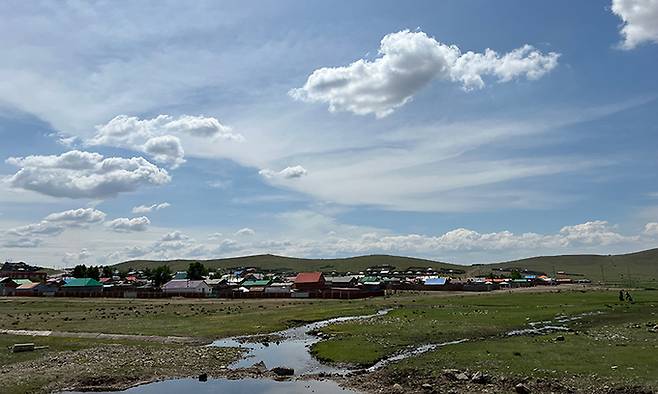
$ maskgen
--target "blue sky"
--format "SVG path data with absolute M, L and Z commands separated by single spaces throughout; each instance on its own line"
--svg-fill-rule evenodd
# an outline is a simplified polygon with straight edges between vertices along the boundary
M 2 3 L 0 16 L 0 138 L 0 252 L 5 259 L 26 260 L 42 265 L 109 264 L 132 258 L 203 258 L 269 253 L 306 257 L 329 257 L 376 253 L 408 255 L 461 263 L 488 262 L 542 254 L 627 252 L 658 246 L 658 77 L 658 4 L 652 0 L 609 0 L 581 2 L 468 1 L 416 2 L 412 7 L 391 1 L 335 2 L 270 1 L 258 2 L 76 2 Z

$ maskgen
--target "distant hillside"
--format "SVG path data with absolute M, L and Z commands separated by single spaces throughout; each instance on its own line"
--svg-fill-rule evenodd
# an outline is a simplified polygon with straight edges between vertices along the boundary
M 508 262 L 472 266 L 472 272 L 490 272 L 494 268 L 518 268 L 545 272 L 551 275 L 555 272 L 561 271 L 572 274 L 581 274 L 585 277 L 595 282 L 604 282 L 612 284 L 629 285 L 649 284 L 658 285 L 658 248 L 644 251 L 619 255 L 571 255 L 534 257 Z
M 205 260 L 177 260 L 163 261 L 137 260 L 124 262 L 113 266 L 121 270 L 152 268 L 162 265 L 167 265 L 173 270 L 186 270 L 191 261 L 201 261 L 208 269 L 222 269 L 238 267 L 257 267 L 268 270 L 287 271 L 318 271 L 329 272 L 333 271 L 342 272 L 359 272 L 371 266 L 388 264 L 394 266 L 398 269 L 406 269 L 410 267 L 432 267 L 436 269 L 453 269 L 464 270 L 469 268 L 461 265 L 444 263 L 423 259 L 383 255 L 371 255 L 346 258 L 324 259 L 310 259 L 286 257 L 267 254 L 232 258 Z
M 451 264 L 423 259 L 384 255 L 373 255 L 331 259 L 313 259 L 295 258 L 271 255 L 261 255 L 209 260 L 179 260 L 161 261 L 141 260 L 127 261 L 114 266 L 120 270 L 152 268 L 162 265 L 167 265 L 173 270 L 185 270 L 191 261 L 201 261 L 208 269 L 222 269 L 238 267 L 258 267 L 266 270 L 289 271 L 357 272 L 371 266 L 388 264 L 394 266 L 399 270 L 404 270 L 410 267 L 432 267 L 436 269 L 446 269 L 465 270 L 466 274 L 460 276 L 489 273 L 497 269 L 514 269 L 544 272 L 550 275 L 559 272 L 566 272 L 576 278 L 587 278 L 595 282 L 605 282 L 611 284 L 658 287 L 658 248 L 645 251 L 627 254 L 606 256 L 600 255 L 581 255 L 543 256 L 499 263 L 468 265 Z

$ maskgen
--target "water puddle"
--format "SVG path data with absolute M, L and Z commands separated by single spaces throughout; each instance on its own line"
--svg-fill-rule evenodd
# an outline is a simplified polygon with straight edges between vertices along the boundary
M 573 316 L 559 315 L 552 320 L 533 322 L 528 323 L 529 328 L 514 330 L 507 333 L 507 336 L 532 335 L 544 335 L 556 332 L 569 332 L 574 330 L 564 324 L 577 321 L 589 316 L 601 315 L 604 312 L 598 311 L 593 312 L 587 312 L 579 314 Z
M 337 383 L 330 381 L 285 381 L 281 382 L 267 379 L 254 379 L 248 378 L 239 380 L 219 379 L 210 379 L 206 382 L 200 382 L 194 379 L 180 379 L 163 381 L 134 387 L 121 392 L 129 394 L 167 394 L 192 393 L 203 394 L 207 393 L 240 394 L 251 394 L 255 393 L 272 394 L 304 394 L 308 393 L 325 394 L 341 393 L 346 394 L 358 394 L 358 392 L 340 387 Z M 60 394 L 84 394 L 79 392 L 64 392 Z M 116 394 L 116 392 L 101 392 L 101 394 Z
M 295 375 L 302 375 L 322 373 L 331 374 L 344 374 L 350 371 L 346 369 L 324 364 L 313 357 L 310 352 L 310 347 L 323 339 L 313 334 L 313 332 L 328 325 L 357 320 L 362 320 L 385 315 L 391 310 L 387 309 L 370 315 L 343 317 L 326 320 L 284 330 L 267 335 L 273 340 L 265 342 L 249 342 L 256 339 L 260 336 L 241 336 L 214 341 L 210 346 L 225 347 L 239 347 L 247 350 L 247 354 L 244 358 L 229 366 L 230 369 L 248 368 L 258 364 L 263 363 L 267 369 L 282 366 L 294 369 Z
M 423 354 L 424 353 L 432 351 L 445 346 L 459 344 L 468 341 L 468 339 L 462 339 L 460 340 L 447 342 L 436 344 L 429 344 L 417 347 L 400 353 L 394 356 L 381 360 L 372 366 L 366 369 L 367 372 L 372 372 L 382 368 L 391 363 L 404 360 L 405 359 Z

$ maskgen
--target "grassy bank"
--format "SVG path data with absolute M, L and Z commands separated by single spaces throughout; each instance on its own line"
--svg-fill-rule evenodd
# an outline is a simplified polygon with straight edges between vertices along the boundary
M 0 329 L 50 330 L 78 332 L 96 332 L 126 334 L 187 336 L 206 338 L 216 338 L 236 335 L 272 332 L 305 322 L 315 321 L 337 316 L 355 315 L 372 313 L 384 303 L 383 299 L 371 301 L 308 300 L 304 301 L 286 300 L 243 300 L 237 301 L 176 299 L 156 300 L 96 299 L 34 298 L 5 298 L 0 300 Z
M 482 371 L 497 376 L 503 375 L 563 380 L 570 379 L 580 383 L 638 385 L 658 388 L 658 334 L 647 329 L 658 323 L 658 291 L 637 291 L 635 304 L 617 302 L 617 292 L 606 291 L 562 292 L 556 293 L 520 294 L 502 294 L 473 297 L 454 297 L 438 303 L 426 298 L 400 302 L 401 307 L 387 315 L 367 322 L 355 322 L 327 327 L 322 331 L 334 337 L 314 346 L 313 351 L 320 358 L 332 361 L 370 365 L 378 360 L 407 348 L 429 343 L 438 343 L 467 338 L 468 342 L 448 346 L 435 351 L 388 366 L 381 375 L 403 377 L 396 382 L 410 385 L 439 378 L 444 369 L 456 368 L 461 370 Z M 555 320 L 556 316 L 576 316 L 588 314 L 580 319 L 567 323 L 574 333 L 510 337 L 505 334 L 512 329 L 527 327 L 529 322 Z M 560 335 L 564 337 L 563 341 L 554 340 Z

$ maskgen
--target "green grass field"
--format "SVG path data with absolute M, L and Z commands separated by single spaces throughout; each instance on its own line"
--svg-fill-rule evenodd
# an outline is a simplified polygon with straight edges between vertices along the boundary
M 366 322 L 354 322 L 331 326 L 321 330 L 334 338 L 315 344 L 313 351 L 319 358 L 329 361 L 370 365 L 382 358 L 414 346 L 465 339 L 469 342 L 449 346 L 387 367 L 404 375 L 408 374 L 430 376 L 441 373 L 442 369 L 453 368 L 484 371 L 497 375 L 506 374 L 525 376 L 559 378 L 576 376 L 589 379 L 593 376 L 616 383 L 649 385 L 658 388 L 658 334 L 647 331 L 647 323 L 658 324 L 658 291 L 639 291 L 635 293 L 636 300 L 634 304 L 618 302 L 614 291 L 589 291 L 527 294 L 501 294 L 470 297 L 454 297 L 437 304 L 433 299 L 422 298 L 401 303 L 401 307 L 389 314 Z M 574 333 L 511 337 L 505 334 L 514 328 L 527 327 L 528 322 L 546 321 L 562 315 L 573 316 L 588 312 L 593 314 L 569 323 Z M 554 341 L 559 334 L 565 336 L 565 341 Z
M 384 357 L 424 344 L 469 339 L 464 343 L 449 346 L 385 367 L 392 374 L 430 378 L 447 367 L 483 371 L 496 375 L 544 377 L 552 379 L 577 379 L 639 385 L 658 388 L 658 334 L 647 331 L 647 323 L 658 324 L 658 291 L 640 290 L 634 292 L 635 304 L 618 302 L 616 291 L 562 289 L 527 289 L 513 293 L 457 294 L 444 292 L 422 293 L 406 292 L 384 298 L 348 301 L 328 300 L 195 300 L 183 299 L 161 300 L 6 298 L 0 300 L 0 328 L 138 334 L 192 336 L 207 339 L 243 334 L 268 333 L 290 326 L 337 316 L 369 314 L 383 308 L 394 308 L 389 314 L 366 321 L 354 321 L 322 328 L 331 338 L 315 345 L 312 350 L 320 359 L 369 366 Z M 69 355 L 69 369 L 78 363 L 116 363 L 115 359 L 96 359 L 97 353 L 88 352 L 99 347 L 124 346 L 124 354 L 131 354 L 139 367 L 140 353 L 164 355 L 177 354 L 175 349 L 198 348 L 190 345 L 171 345 L 123 341 L 0 336 L 0 366 L 20 376 L 12 365 L 54 357 L 65 351 L 83 354 L 81 361 Z M 564 334 L 565 341 L 554 341 L 557 335 L 509 337 L 505 335 L 509 330 L 527 327 L 529 322 L 550 320 L 560 316 L 576 316 L 585 313 L 591 314 L 567 324 L 576 331 Z M 51 347 L 47 350 L 23 354 L 10 354 L 5 347 L 17 342 L 31 342 Z M 166 363 L 143 371 L 144 374 L 172 376 L 175 370 Z M 12 388 L 25 393 L 21 385 L 44 384 L 20 380 L 10 373 Z M 58 366 L 49 364 L 48 370 L 51 377 L 62 373 Z M 96 379 L 92 368 L 79 379 Z M 128 381 L 139 380 L 139 374 L 126 375 L 120 371 Z M 98 369 L 106 373 L 115 371 L 108 365 Z M 109 352 L 103 357 L 113 357 L 115 352 Z M 236 356 L 220 355 L 223 359 Z M 180 362 L 190 363 L 191 358 Z
M 50 330 L 78 332 L 97 332 L 123 334 L 191 336 L 205 338 L 217 338 L 244 334 L 267 333 L 305 322 L 315 321 L 337 316 L 368 314 L 377 310 L 385 301 L 381 299 L 366 301 L 312 300 L 301 301 L 291 300 L 200 300 L 182 299 L 148 300 L 104 299 L 27 298 L 6 298 L 0 300 L 0 329 Z

